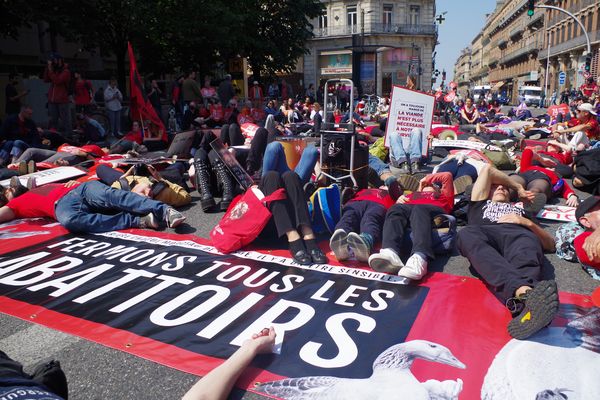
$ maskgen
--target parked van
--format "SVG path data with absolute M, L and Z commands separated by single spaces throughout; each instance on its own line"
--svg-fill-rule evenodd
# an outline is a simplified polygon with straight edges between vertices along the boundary
M 480 101 L 478 100 L 484 98 L 485 99 L 487 95 L 490 91 L 492 86 L 488 85 L 484 85 L 482 86 L 475 86 L 473 89 L 473 98 L 474 102 Z
M 519 99 L 521 102 L 525 102 L 527 106 L 535 106 L 540 107 L 542 106 L 541 102 L 542 88 L 537 86 L 521 86 L 518 91 L 519 95 Z

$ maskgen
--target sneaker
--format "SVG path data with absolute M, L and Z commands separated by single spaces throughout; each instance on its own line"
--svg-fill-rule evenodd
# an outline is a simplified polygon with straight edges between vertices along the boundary
M 22 161 L 18 163 L 18 174 L 21 175 L 25 175 L 28 173 L 27 168 L 27 163 L 26 161 Z
M 456 195 L 464 193 L 467 186 L 472 185 L 473 183 L 472 179 L 469 175 L 464 175 L 454 180 L 453 185 L 454 183 L 454 194 Z
M 376 271 L 379 272 L 391 273 L 396 274 L 404 265 L 401 260 L 397 253 L 393 249 L 385 248 L 381 249 L 379 253 L 372 254 L 368 259 L 368 263 L 371 268 Z
M 368 262 L 371 252 L 372 247 L 364 235 L 352 232 L 347 235 L 347 245 L 352 249 L 355 256 L 358 261 L 364 262 Z
M 33 173 L 37 171 L 37 167 L 35 162 L 34 160 L 30 160 L 27 164 L 27 173 L 29 174 Z
M 399 270 L 398 275 L 399 276 L 407 278 L 414 280 L 419 280 L 427 273 L 428 261 L 423 257 L 419 254 L 415 253 L 408 259 L 404 267 Z
M 330 241 L 330 247 L 338 261 L 343 261 L 348 259 L 349 255 L 347 237 L 347 233 L 342 229 L 336 229 L 332 235 Z
M 168 208 L 166 214 L 165 219 L 169 228 L 175 228 L 181 224 L 186 218 L 183 214 L 173 208 L 169 207 Z
M 538 133 L 539 134 L 534 134 L 530 136 L 529 135 L 529 139 L 534 140 L 540 140 L 542 136 L 542 135 Z
M 545 194 L 541 193 L 535 193 L 535 196 L 533 200 L 529 203 L 524 203 L 523 207 L 525 211 L 526 211 L 534 216 L 535 216 L 543 209 L 546 204 L 547 200 L 547 196 Z
M 140 217 L 139 228 L 144 229 L 156 229 L 160 226 L 158 220 L 153 213 L 150 213 L 142 217 Z
M 552 280 L 538 282 L 533 289 L 529 290 L 523 295 L 517 298 L 512 298 L 507 301 L 507 307 L 515 317 L 508 323 L 508 332 L 512 338 L 522 340 L 528 338 L 551 323 L 558 311 L 559 301 L 556 282 Z
M 30 190 L 38 187 L 36 177 L 32 176 L 28 178 L 26 185 L 26 187 Z
M 398 182 L 402 187 L 405 191 L 415 192 L 418 190 L 419 186 L 419 180 L 413 176 L 411 175 L 400 175 L 402 176 L 398 177 Z
M 419 163 L 417 162 L 413 162 L 412 161 L 410 170 L 412 174 L 416 173 L 420 171 L 421 171 L 421 167 Z

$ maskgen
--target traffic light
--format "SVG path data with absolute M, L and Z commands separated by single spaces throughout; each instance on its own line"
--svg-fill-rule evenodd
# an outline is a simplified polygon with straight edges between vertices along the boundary
M 585 65 L 585 71 L 589 73 L 591 72 L 591 66 L 592 58 L 591 54 L 587 54 L 586 56 Z
M 445 69 L 442 73 L 442 81 L 445 81 L 446 79 L 446 73 Z
M 530 18 L 531 17 L 534 15 L 534 6 L 535 0 L 528 0 L 528 7 L 527 14 Z

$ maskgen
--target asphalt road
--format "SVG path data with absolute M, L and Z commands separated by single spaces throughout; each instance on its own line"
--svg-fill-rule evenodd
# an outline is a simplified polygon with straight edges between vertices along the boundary
M 0 349 L 24 364 L 28 370 L 41 359 L 53 358 L 60 360 L 69 380 L 70 398 L 74 400 L 107 399 L 134 400 L 175 399 L 180 398 L 191 385 L 196 381 L 196 377 L 126 353 L 6 315 L 0 314 Z M 566 262 L 553 255 L 548 255 L 544 271 L 545 277 L 554 277 L 557 281 L 560 290 L 587 295 L 600 284 L 585 273 L 578 264 Z M 187 223 L 178 228 L 177 232 L 193 234 L 202 237 L 208 237 L 208 233 L 220 218 L 223 213 L 204 214 L 198 206 L 192 205 L 183 211 L 187 218 Z M 435 260 L 430 267 L 430 271 L 439 271 L 461 276 L 472 276 L 466 259 L 455 255 L 447 258 Z M 547 229 L 553 232 L 560 224 L 551 222 L 546 224 Z M 260 398 L 259 396 L 247 395 L 243 398 Z M 239 398 L 243 394 L 238 392 L 234 397 Z M 199 199 L 195 196 L 194 203 Z

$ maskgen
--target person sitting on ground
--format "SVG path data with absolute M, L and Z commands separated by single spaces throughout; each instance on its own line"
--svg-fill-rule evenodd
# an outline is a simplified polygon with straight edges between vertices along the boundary
M 19 195 L 14 191 L 5 191 L 4 196 L 9 201 L 0 208 L 0 223 L 22 218 L 31 218 L 48 217 L 56 220 L 71 232 L 80 233 L 98 233 L 124 229 L 135 228 L 157 229 L 164 224 L 171 229 L 178 226 L 186 219 L 181 213 L 163 203 L 147 198 L 151 188 L 148 184 L 137 184 L 131 192 L 111 188 L 98 181 L 81 182 L 71 181 L 64 184 L 49 184 L 34 188 Z
M 382 231 L 387 210 L 394 205 L 402 190 L 394 178 L 390 182 L 390 188 L 385 187 L 364 189 L 360 191 L 344 205 L 341 218 L 336 225 L 330 240 L 330 247 L 338 261 L 343 261 L 349 258 L 349 249 L 352 249 L 357 261 L 367 262 L 373 250 L 374 246 L 380 243 L 382 235 Z
M 426 160 L 423 156 L 423 139 L 424 133 L 422 128 L 413 128 L 410 134 L 409 145 L 407 150 L 405 147 L 404 140 L 399 133 L 394 133 L 389 136 L 390 158 L 390 162 L 394 168 L 400 168 L 400 173 L 411 173 L 420 171 L 422 163 Z
M 33 109 L 28 104 L 22 104 L 18 114 L 9 115 L 4 121 L 0 129 L 0 165 L 4 165 L 14 161 L 28 148 L 32 145 L 38 144 L 42 140 L 41 136 L 44 131 L 36 125 L 32 118 L 33 114 Z
M 129 151 L 133 150 L 137 150 L 139 146 L 141 146 L 143 142 L 143 132 L 140 123 L 137 121 L 133 121 L 131 131 L 129 132 L 122 138 L 110 146 L 109 154 L 123 154 Z
M 106 134 L 105 130 L 99 122 L 94 119 L 89 117 L 84 114 L 77 114 L 76 119 L 76 125 L 73 133 L 79 134 L 82 138 L 81 142 L 85 143 L 94 142 L 100 142 L 104 140 Z
M 67 144 L 62 144 L 56 151 L 36 148 L 29 148 L 17 159 L 17 163 L 11 165 L 15 168 L 21 168 L 20 165 L 29 163 L 31 160 L 35 163 L 45 163 L 54 164 L 58 166 L 74 165 L 79 164 L 87 160 L 95 160 L 107 154 L 97 145 L 72 146 Z
M 239 349 L 223 363 L 196 382 L 184 396 L 181 400 L 224 400 L 228 398 L 233 386 L 243 371 L 257 355 L 272 352 L 275 341 L 276 335 L 274 327 L 262 329 L 259 333 L 252 335 L 252 338 L 245 341 Z
M 269 207 L 272 214 L 272 224 L 268 225 L 261 235 L 268 235 L 274 225 L 277 237 L 286 237 L 292 257 L 299 265 L 323 264 L 327 262 L 327 258 L 318 246 L 312 226 L 307 204 L 307 200 L 299 175 L 291 170 L 281 174 L 277 171 L 269 171 L 262 176 L 259 188 L 266 197 L 280 188 L 284 188 L 286 193 L 286 199 L 270 202 Z
M 590 140 L 596 140 L 600 139 L 600 127 L 596 118 L 596 113 L 593 107 L 590 103 L 583 103 L 577 107 L 577 118 L 566 123 L 569 127 L 564 128 L 564 124 L 558 124 L 553 127 L 552 136 L 560 143 L 568 145 L 573 152 L 580 152 L 586 149 L 590 146 Z M 573 134 L 572 138 L 567 134 Z
M 410 194 L 404 194 L 397 199 L 396 204 L 388 210 L 383 227 L 383 233 L 382 246 L 380 252 L 372 255 L 368 258 L 369 265 L 372 269 L 379 272 L 396 273 L 400 276 L 414 280 L 420 280 L 427 272 L 428 262 L 435 258 L 432 242 L 432 228 L 434 224 L 434 218 L 443 214 L 451 214 L 454 203 L 454 191 L 451 173 L 441 173 L 428 175 L 421 180 L 417 191 Z M 405 265 L 399 257 L 403 247 L 406 233 L 408 229 L 412 229 L 412 252 Z
M 473 100 L 471 98 L 467 98 L 464 105 L 460 108 L 459 112 L 460 118 L 460 125 L 473 125 L 478 122 L 480 117 L 479 113 L 477 109 L 473 104 Z
M 543 252 L 555 252 L 555 244 L 553 236 L 529 219 L 524 209 L 510 203 L 510 189 L 514 190 L 523 202 L 529 202 L 534 198 L 534 194 L 524 189 L 523 186 L 511 180 L 508 176 L 487 164 L 480 172 L 472 190 L 468 214 L 468 225 L 459 231 L 457 245 L 461 254 L 467 258 L 479 276 L 490 288 L 492 292 L 512 313 L 513 318 L 508 325 L 508 331 L 511 336 L 518 339 L 525 339 L 546 326 L 551 322 L 558 310 L 558 294 L 556 284 L 554 280 L 542 281 Z

